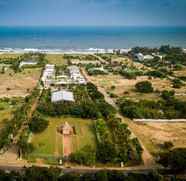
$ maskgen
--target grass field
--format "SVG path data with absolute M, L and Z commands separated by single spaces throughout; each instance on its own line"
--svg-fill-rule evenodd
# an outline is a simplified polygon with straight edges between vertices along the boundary
M 63 54 L 48 54 L 47 53 L 46 58 L 48 61 L 48 63 L 58 65 L 63 65 L 67 63 L 67 62 L 64 58 Z
M 39 134 L 36 134 L 32 135 L 31 141 L 34 146 L 35 150 L 29 156 L 29 158 L 42 158 L 62 156 L 63 154 L 62 134 L 61 136 L 58 132 L 57 134 L 57 127 L 61 125 L 67 121 L 70 125 L 75 127 L 76 133 L 72 138 L 73 152 L 74 152 L 82 148 L 86 145 L 91 145 L 94 147 L 96 146 L 96 142 L 95 137 L 93 130 L 93 121 L 91 120 L 81 119 L 77 118 L 65 117 L 57 118 L 50 117 L 46 118 L 49 120 L 49 125 L 47 129 L 43 132 Z
M 18 97 L 27 95 L 32 89 L 36 86 L 39 79 L 40 78 L 41 70 L 40 68 L 37 68 L 33 69 L 25 69 L 21 72 L 19 73 L 15 73 L 11 70 L 10 69 L 5 72 L 4 74 L 0 74 L 0 80 L 1 84 L 0 85 L 0 97 Z
M 7 119 L 8 120 L 10 120 L 13 114 L 12 113 L 17 107 L 18 106 L 20 105 L 22 101 L 21 98 L 16 98 L 16 105 L 15 102 L 13 106 L 11 103 L 11 99 L 9 102 L 7 101 L 0 100 L 0 129 L 2 128 L 5 122 L 3 121 Z

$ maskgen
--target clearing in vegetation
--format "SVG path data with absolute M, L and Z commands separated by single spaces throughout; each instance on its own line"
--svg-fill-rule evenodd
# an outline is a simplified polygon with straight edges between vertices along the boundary
M 33 69 L 24 69 L 22 72 L 16 73 L 10 70 L 6 71 L 4 74 L 0 74 L 0 83 L 1 81 L 0 88 L 0 97 L 23 97 L 29 94 L 32 90 L 37 84 L 40 77 L 41 71 L 41 69 L 40 68 L 37 68 Z
M 75 152 L 87 145 L 92 145 L 90 146 L 96 147 L 96 142 L 95 138 L 94 127 L 93 128 L 94 123 L 93 120 L 84 119 L 68 117 L 61 117 L 57 118 L 53 117 L 46 117 L 49 121 L 49 125 L 47 129 L 41 133 L 32 135 L 32 139 L 31 143 L 32 143 L 34 147 L 34 151 L 29 155 L 29 158 L 34 158 L 49 159 L 52 157 L 60 156 L 61 158 L 63 155 L 63 142 L 62 135 L 60 135 L 57 131 L 57 127 L 61 126 L 63 124 L 67 121 L 70 125 L 74 127 L 75 131 L 75 132 L 72 136 L 72 152 Z

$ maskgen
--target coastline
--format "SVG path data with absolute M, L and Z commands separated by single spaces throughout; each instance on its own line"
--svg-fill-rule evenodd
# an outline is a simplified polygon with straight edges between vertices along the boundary
M 0 54 L 16 54 L 33 53 L 38 53 L 55 54 L 94 54 L 98 53 L 102 54 L 109 53 L 114 53 L 114 51 L 119 50 L 120 50 L 121 53 L 127 53 L 133 48 L 125 48 L 117 49 L 119 48 L 107 49 L 94 48 L 84 49 L 65 49 L 67 50 L 61 49 L 44 49 L 26 48 L 23 49 L 19 48 L 0 48 Z M 184 53 L 186 53 L 186 48 L 181 47 Z
M 16 54 L 33 53 L 38 53 L 55 54 L 87 54 L 104 53 L 113 53 L 114 51 L 119 49 L 104 49 L 97 48 L 81 49 L 69 49 L 65 50 L 61 49 L 40 49 L 26 48 L 22 49 L 16 48 L 1 48 L 0 50 L 0 54 L 7 54 L 5 53 L 12 54 Z M 122 52 L 126 52 L 126 53 L 130 51 L 131 49 L 132 48 L 128 48 L 124 49 L 120 49 Z

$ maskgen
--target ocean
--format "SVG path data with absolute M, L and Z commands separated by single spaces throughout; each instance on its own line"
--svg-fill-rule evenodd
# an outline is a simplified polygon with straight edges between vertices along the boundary
M 127 48 L 131 48 L 137 46 L 157 47 L 168 44 L 172 46 L 179 46 L 186 49 L 186 27 L 98 27 L 94 26 L 90 27 L 76 27 L 70 26 L 72 27 L 0 27 L 0 51 L 4 50 L 9 51 L 16 49 L 18 50 L 27 49 L 57 50 L 85 50 L 106 49 Z

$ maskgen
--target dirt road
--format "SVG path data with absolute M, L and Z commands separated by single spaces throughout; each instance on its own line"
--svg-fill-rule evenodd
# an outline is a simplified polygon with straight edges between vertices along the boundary
M 110 98 L 105 89 L 101 87 L 98 85 L 96 85 L 99 91 L 104 95 L 105 101 L 114 107 L 115 107 L 118 112 L 117 115 L 117 117 L 121 118 L 124 123 L 128 124 L 129 130 L 131 131 L 132 135 L 132 137 L 137 137 L 135 133 L 135 131 L 132 127 L 132 120 L 127 119 L 129 118 L 125 118 L 119 113 L 119 109 L 118 107 L 115 103 L 112 98 Z M 143 149 L 142 158 L 145 166 L 148 167 L 155 166 L 155 162 L 153 157 L 150 153 L 146 148 L 141 140 L 138 138 L 139 141 Z M 87 81 L 91 82 L 95 84 L 96 83 L 92 82 L 91 78 L 86 72 L 83 68 L 82 70 L 82 74 L 83 73 L 87 80 Z

